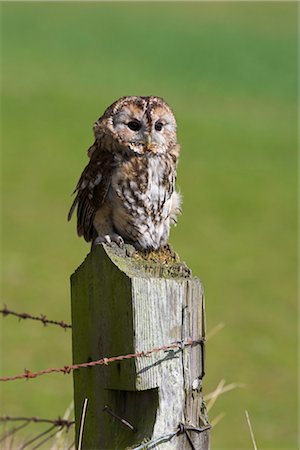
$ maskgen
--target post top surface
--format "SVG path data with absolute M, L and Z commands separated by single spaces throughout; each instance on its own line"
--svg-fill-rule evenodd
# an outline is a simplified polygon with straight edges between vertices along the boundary
M 91 253 L 100 253 L 104 251 L 110 260 L 122 271 L 129 277 L 160 278 L 175 279 L 187 279 L 192 278 L 192 273 L 185 263 L 181 261 L 179 257 L 169 244 L 158 251 L 144 252 L 137 251 L 132 245 L 126 244 L 121 249 L 117 244 L 113 243 L 110 245 L 103 244 L 92 249 Z

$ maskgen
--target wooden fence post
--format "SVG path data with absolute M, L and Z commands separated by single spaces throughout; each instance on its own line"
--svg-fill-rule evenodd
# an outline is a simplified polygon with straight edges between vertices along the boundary
M 205 337 L 204 294 L 200 281 L 192 276 L 190 271 L 169 248 L 158 255 L 154 253 L 144 258 L 127 244 L 123 250 L 114 245 L 101 245 L 94 248 L 71 278 L 73 362 L 78 363 L 97 360 L 106 357 L 135 353 L 188 339 L 198 340 Z M 74 372 L 74 393 L 77 446 L 83 405 L 86 397 L 88 401 L 81 448 L 85 450 L 119 449 L 134 449 L 148 442 L 145 448 L 189 450 L 193 448 L 199 450 L 209 450 L 209 431 L 199 432 L 193 430 L 170 437 L 181 423 L 191 427 L 201 428 L 208 424 L 205 407 L 202 401 L 201 389 L 204 370 L 204 345 L 195 345 L 154 353 L 150 355 L 112 363 L 108 365 L 81 369 Z M 118 416 L 128 422 L 134 429 L 120 421 Z

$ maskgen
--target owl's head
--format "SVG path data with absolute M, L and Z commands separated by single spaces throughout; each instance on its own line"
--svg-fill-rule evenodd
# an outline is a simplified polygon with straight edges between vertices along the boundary
M 155 153 L 165 153 L 177 144 L 176 129 L 176 121 L 172 111 L 168 105 L 162 98 L 154 96 L 143 97 L 135 96 L 129 96 L 121 98 L 111 105 L 98 120 L 93 127 L 96 139 L 102 140 L 108 133 L 119 146 L 138 154 Z

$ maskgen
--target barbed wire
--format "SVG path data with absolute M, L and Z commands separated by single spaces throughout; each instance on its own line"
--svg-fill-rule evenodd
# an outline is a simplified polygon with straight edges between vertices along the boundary
M 35 417 L 14 417 L 6 415 L 4 416 L 0 416 L 0 422 L 21 422 L 32 423 L 30 422 L 37 423 L 49 423 L 54 425 L 58 427 L 63 427 L 70 428 L 76 422 L 73 420 L 69 420 L 63 419 L 59 417 L 55 419 L 51 419 Z
M 5 317 L 9 315 L 13 316 L 18 317 L 20 321 L 28 319 L 42 322 L 44 326 L 49 325 L 47 324 L 55 325 L 59 326 L 66 330 L 68 328 L 72 328 L 72 325 L 64 322 L 63 320 L 61 321 L 57 321 L 48 319 L 46 315 L 42 314 L 39 315 L 41 316 L 35 316 L 28 313 L 19 313 L 15 311 L 8 309 L 6 305 L 4 305 L 4 308 L 0 310 L 0 314 L 2 314 L 4 318 Z
M 150 441 L 144 443 L 133 449 L 134 450 L 141 450 L 150 449 L 155 447 L 162 442 L 166 442 L 170 441 L 173 437 L 178 436 L 182 434 L 185 434 L 188 441 L 192 450 L 196 450 L 195 446 L 194 446 L 190 436 L 188 432 L 191 431 L 199 433 L 202 433 L 211 429 L 211 425 L 209 424 L 202 427 L 195 427 L 184 424 L 180 422 L 176 430 L 170 433 L 165 434 L 157 438 Z
M 25 449 L 29 445 L 48 435 L 48 436 L 37 444 L 34 448 L 35 449 L 43 445 L 47 441 L 57 434 L 57 430 L 50 435 L 49 433 L 57 428 L 61 429 L 66 428 L 69 432 L 70 427 L 74 425 L 76 421 L 63 419 L 59 417 L 56 419 L 47 419 L 35 417 L 20 417 L 2 416 L 0 418 L 0 422 L 24 422 L 21 426 L 15 428 L 2 437 L 1 441 L 30 423 L 46 423 L 51 424 L 50 428 L 40 433 L 33 438 L 30 439 L 22 445 L 21 449 Z M 196 450 L 189 434 L 189 431 L 198 433 L 202 433 L 211 429 L 210 423 L 202 427 L 196 427 L 179 423 L 179 424 L 175 431 L 158 437 L 150 441 L 145 442 L 133 449 L 134 450 L 149 450 L 161 443 L 170 441 L 173 437 L 185 434 L 192 450 Z M 74 443 L 70 446 L 73 447 Z
M 7 377 L 0 377 L 0 382 L 13 381 L 19 379 L 32 379 L 46 374 L 55 373 L 61 373 L 68 374 L 75 370 L 102 365 L 107 365 L 112 362 L 120 361 L 135 358 L 145 357 L 150 355 L 153 353 L 157 353 L 161 351 L 167 351 L 178 348 L 178 349 L 182 350 L 186 347 L 191 347 L 197 345 L 202 345 L 204 342 L 204 338 L 194 340 L 190 339 L 179 341 L 174 342 L 168 345 L 164 345 L 147 351 L 143 351 L 131 354 L 115 356 L 113 357 L 105 357 L 95 361 L 87 362 L 78 364 L 66 365 L 64 367 L 56 368 L 50 368 L 35 372 L 25 369 L 23 374 Z
M 31 423 L 50 424 L 50 427 L 43 431 L 30 438 L 25 442 L 23 442 L 19 448 L 19 450 L 23 450 L 34 443 L 32 450 L 37 449 L 42 446 L 60 432 L 64 429 L 68 433 L 71 427 L 75 424 L 75 420 L 69 420 L 63 419 L 59 417 L 55 419 L 49 419 L 34 417 L 12 417 L 7 415 L 0 417 L 0 423 L 12 423 L 21 422 L 21 425 L 12 428 L 6 433 L 0 437 L 0 442 L 5 441 L 9 438 L 12 438 L 17 432 L 26 427 Z M 12 442 L 6 447 L 11 449 Z M 73 446 L 73 443 L 70 448 L 70 450 Z

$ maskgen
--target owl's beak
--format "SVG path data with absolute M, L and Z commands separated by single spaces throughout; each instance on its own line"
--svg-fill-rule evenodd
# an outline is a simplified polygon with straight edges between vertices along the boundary
M 146 143 L 147 148 L 148 148 L 150 147 L 152 143 L 152 139 L 151 135 L 147 133 L 145 137 Z

